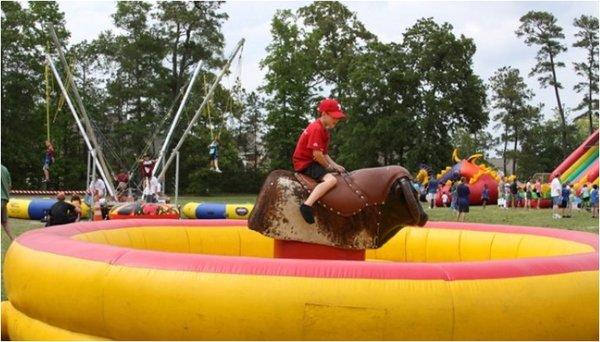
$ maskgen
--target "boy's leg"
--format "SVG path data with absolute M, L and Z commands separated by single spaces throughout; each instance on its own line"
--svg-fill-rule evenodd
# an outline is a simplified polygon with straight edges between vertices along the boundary
M 43 168 L 44 178 L 45 176 L 44 181 L 46 182 L 50 179 L 49 168 L 48 164 L 44 164 Z
M 337 184 L 337 180 L 332 174 L 328 173 L 323 176 L 323 181 L 316 186 L 310 194 L 306 200 L 300 207 L 300 211 L 305 221 L 310 224 L 314 224 L 314 218 L 312 210 L 312 206 L 316 201 L 327 193 L 331 189 Z
M 304 204 L 311 206 L 320 198 L 327 192 L 336 185 L 337 179 L 331 174 L 329 173 L 323 176 L 323 181 L 316 186 L 307 199 Z

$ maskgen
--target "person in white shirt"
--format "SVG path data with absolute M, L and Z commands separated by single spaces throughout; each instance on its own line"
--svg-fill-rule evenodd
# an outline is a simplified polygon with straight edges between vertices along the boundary
M 448 205 L 448 195 L 445 191 L 442 195 L 442 201 L 443 207 L 447 207 Z
M 102 197 L 103 199 L 106 193 L 106 186 L 104 182 L 101 178 L 96 177 L 94 180 L 92 180 L 88 188 L 88 192 L 92 197 L 93 195 L 94 202 L 98 202 Z
M 559 210 L 559 206 L 561 203 L 561 198 L 562 186 L 560 182 L 560 173 L 556 173 L 553 178 L 551 182 L 551 195 L 553 202 L 553 218 L 558 219 L 562 218 L 558 212 Z
M 156 195 L 157 183 L 159 187 L 160 186 L 158 181 L 156 177 L 152 176 L 150 179 L 146 178 L 144 179 L 143 200 L 144 202 L 149 203 L 155 203 L 156 201 Z

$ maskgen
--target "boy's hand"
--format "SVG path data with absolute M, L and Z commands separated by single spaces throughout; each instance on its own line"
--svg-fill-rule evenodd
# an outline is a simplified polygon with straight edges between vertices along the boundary
M 345 173 L 346 171 L 346 170 L 343 166 L 336 164 L 334 166 L 333 164 L 333 169 L 338 172 L 341 173 Z

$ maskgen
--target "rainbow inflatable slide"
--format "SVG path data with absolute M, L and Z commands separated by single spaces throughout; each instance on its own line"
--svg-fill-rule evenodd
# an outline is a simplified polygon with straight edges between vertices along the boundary
M 587 183 L 598 184 L 599 168 L 598 158 L 599 154 L 599 130 L 596 130 L 593 134 L 588 137 L 585 141 L 566 158 L 552 173 L 551 177 L 552 179 L 557 172 L 561 174 L 560 179 L 561 183 L 568 183 L 573 184 L 574 189 L 579 189 L 583 184 Z

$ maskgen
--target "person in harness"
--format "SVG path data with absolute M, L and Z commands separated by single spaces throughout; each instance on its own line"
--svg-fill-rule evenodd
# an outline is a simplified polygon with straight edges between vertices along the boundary
M 49 169 L 52 164 L 54 164 L 55 160 L 55 151 L 53 146 L 50 140 L 46 140 L 45 145 L 46 145 L 46 149 L 43 162 L 43 167 L 44 179 L 41 181 L 44 183 L 48 183 L 50 180 L 50 173 Z
M 210 165 L 210 170 L 218 173 L 222 173 L 222 172 L 219 168 L 218 161 L 218 157 L 219 143 L 217 138 L 215 138 L 208 147 L 209 147 L 209 152 L 211 167 Z

